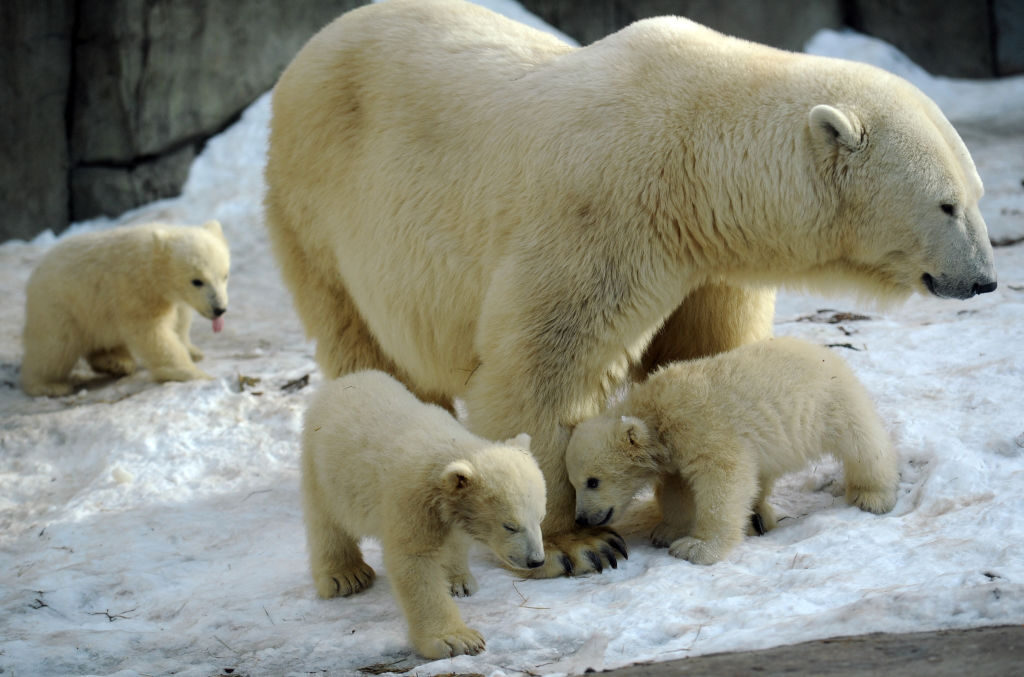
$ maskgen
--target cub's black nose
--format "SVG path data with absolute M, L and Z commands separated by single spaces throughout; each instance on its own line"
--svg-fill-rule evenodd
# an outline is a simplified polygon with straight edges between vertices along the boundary
M 979 294 L 988 293 L 994 291 L 997 287 L 997 281 L 993 281 L 988 283 L 982 284 L 976 283 L 973 285 L 972 290 L 976 295 Z
M 227 309 L 225 308 L 215 308 L 214 307 L 213 312 L 214 317 L 219 317 L 225 313 Z
M 542 558 L 538 560 L 528 560 L 527 563 L 528 568 L 533 569 L 537 568 L 543 565 L 546 559 Z
M 583 527 L 589 526 L 589 521 L 586 516 L 582 514 L 578 514 L 575 519 L 576 525 Z

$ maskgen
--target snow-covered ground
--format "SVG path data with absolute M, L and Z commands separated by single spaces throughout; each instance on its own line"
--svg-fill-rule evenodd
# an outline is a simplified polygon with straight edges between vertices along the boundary
M 999 291 L 962 303 L 918 297 L 885 313 L 844 300 L 782 294 L 777 311 L 777 332 L 835 345 L 871 390 L 903 459 L 899 502 L 891 515 L 875 516 L 844 505 L 835 463 L 822 463 L 779 484 L 774 501 L 786 519 L 768 536 L 747 539 L 727 560 L 707 568 L 687 564 L 647 545 L 641 534 L 630 537 L 630 558 L 612 571 L 582 579 L 517 580 L 481 552 L 471 562 L 482 590 L 459 604 L 465 620 L 488 638 L 485 654 L 428 662 L 413 654 L 376 543 L 366 542 L 367 559 L 380 575 L 372 589 L 349 599 L 318 600 L 308 574 L 298 489 L 299 437 L 302 413 L 320 377 L 268 248 L 260 211 L 261 175 L 270 108 L 266 95 L 197 159 L 182 197 L 146 206 L 119 219 L 77 224 L 68 232 L 157 219 L 188 223 L 220 218 L 231 242 L 234 262 L 226 330 L 217 336 L 198 318 L 192 334 L 215 381 L 154 385 L 139 375 L 58 399 L 28 398 L 16 387 L 25 282 L 33 266 L 57 238 L 0 244 L 0 566 L 0 672 L 12 675 L 358 674 L 358 668 L 382 663 L 411 674 L 476 673 L 495 675 L 567 673 L 876 631 L 900 632 L 1024 622 L 1024 244 L 997 248 Z M 811 51 L 867 60 L 909 76 L 938 101 L 964 133 L 989 191 L 982 204 L 994 240 L 1024 237 L 1024 79 L 965 83 L 927 76 L 888 46 L 861 36 L 825 31 L 808 45 Z M 521 13 L 514 2 L 489 3 Z

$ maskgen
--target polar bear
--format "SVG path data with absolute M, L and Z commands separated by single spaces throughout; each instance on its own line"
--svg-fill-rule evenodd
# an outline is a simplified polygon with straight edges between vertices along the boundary
M 622 516 L 631 498 L 646 484 L 658 482 L 662 521 L 652 534 L 655 545 L 669 545 L 671 555 L 700 564 L 721 561 L 741 539 L 753 513 L 760 532 L 776 527 L 775 513 L 767 499 L 778 477 L 804 468 L 809 462 L 831 454 L 843 463 L 848 501 L 864 510 L 881 514 L 895 506 L 900 462 L 867 392 L 846 364 L 826 348 L 791 338 L 779 338 L 746 345 L 716 356 L 666 365 L 632 388 L 624 400 L 603 413 L 576 426 L 565 453 L 568 476 L 576 492 L 576 519 L 582 525 L 607 524 Z
M 372 368 L 390 372 L 422 398 L 448 406 L 461 397 L 473 432 L 493 440 L 526 430 L 548 486 L 547 564 L 534 575 L 594 572 L 610 549 L 611 530 L 574 526 L 574 495 L 564 467 L 568 428 L 600 411 L 618 385 L 665 362 L 709 355 L 771 336 L 775 288 L 783 284 L 859 292 L 868 299 L 900 300 L 914 291 L 961 299 L 996 288 L 992 251 L 978 205 L 983 187 L 966 148 L 936 105 L 912 85 L 877 68 L 840 60 L 790 53 L 732 38 L 681 18 L 663 17 L 640 21 L 580 49 L 469 3 L 446 0 L 392 0 L 351 10 L 310 39 L 274 87 L 264 212 L 275 255 L 326 377 Z
M 23 335 L 24 356 L 21 368 L 21 386 L 28 395 L 62 396 L 74 389 L 68 375 L 82 355 L 95 371 L 118 377 L 134 372 L 138 358 L 156 381 L 178 381 L 211 378 L 192 363 L 202 358 L 202 352 L 189 341 L 192 308 L 212 321 L 215 333 L 221 330 L 228 304 L 227 286 L 230 264 L 229 247 L 219 222 L 212 220 L 199 227 L 152 224 L 120 227 L 68 236 L 47 252 L 30 276 L 26 291 L 26 319 Z
M 357 539 L 369 535 L 380 540 L 384 565 L 406 618 L 412 642 L 419 653 L 428 658 L 480 653 L 486 645 L 480 633 L 465 626 L 451 597 L 470 595 L 479 587 L 468 566 L 467 552 L 472 540 L 485 544 L 505 565 L 517 569 L 538 568 L 545 559 L 540 525 L 546 509 L 545 485 L 539 468 L 529 452 L 529 436 L 521 435 L 504 443 L 493 443 L 471 434 L 443 408 L 422 402 L 386 373 L 365 370 L 325 383 L 317 393 L 305 417 L 302 458 L 302 493 L 312 572 L 318 594 L 324 598 L 356 593 L 371 585 L 375 572 L 363 560 Z

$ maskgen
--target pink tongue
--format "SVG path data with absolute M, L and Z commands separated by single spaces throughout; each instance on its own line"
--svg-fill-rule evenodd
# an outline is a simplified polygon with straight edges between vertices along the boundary
M 222 316 L 220 317 L 213 318 L 212 325 L 214 333 L 219 332 L 223 329 L 224 323 L 224 319 Z

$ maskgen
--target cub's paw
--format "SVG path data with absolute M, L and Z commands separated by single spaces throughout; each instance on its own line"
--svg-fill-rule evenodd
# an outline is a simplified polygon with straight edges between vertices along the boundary
M 665 522 L 661 522 L 651 532 L 650 539 L 653 546 L 661 548 L 667 547 L 671 544 L 685 535 L 686 531 L 677 526 L 672 525 Z
M 196 380 L 213 380 L 212 376 L 194 367 L 161 367 L 151 371 L 152 377 L 156 382 L 166 382 L 170 381 L 181 382 Z
M 187 346 L 190 357 L 195 362 L 201 361 L 204 357 L 204 353 L 197 347 L 193 345 L 189 345 Z
M 472 595 L 480 589 L 477 581 L 473 575 L 468 571 L 463 573 L 453 574 L 449 577 L 450 589 L 451 595 L 455 597 L 467 597 Z
M 707 565 L 720 561 L 725 554 L 720 546 L 715 543 L 691 537 L 683 537 L 672 543 L 669 549 L 669 554 L 675 557 L 689 561 L 695 564 Z
M 87 361 L 92 369 L 98 373 L 119 377 L 130 375 L 136 370 L 136 362 L 126 350 L 112 350 L 110 351 L 98 351 L 89 355 Z
M 425 637 L 414 637 L 413 642 L 418 652 L 426 658 L 437 659 L 456 656 L 465 654 L 472 655 L 478 654 L 485 650 L 485 640 L 479 632 L 464 626 L 447 628 L 437 635 Z
M 629 559 L 625 542 L 620 535 L 608 527 L 590 527 L 549 537 L 545 543 L 545 564 L 539 567 L 522 573 L 529 578 L 550 578 L 564 575 L 571 576 L 602 572 L 606 566 L 617 568 L 618 558 Z
M 897 493 L 895 488 L 864 488 L 849 486 L 846 491 L 847 501 L 863 510 L 878 514 L 886 513 L 892 510 L 897 501 Z
M 26 394 L 33 397 L 43 396 L 50 397 L 61 397 L 73 393 L 74 387 L 71 383 L 65 382 L 49 382 L 47 383 L 23 383 L 22 387 Z
M 336 569 L 328 573 L 314 574 L 314 580 L 318 594 L 321 598 L 328 599 L 339 596 L 348 596 L 362 591 L 371 585 L 375 577 L 375 571 L 364 562 L 360 562 L 354 566 L 347 569 Z

